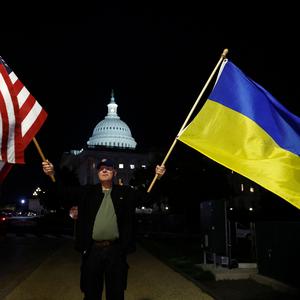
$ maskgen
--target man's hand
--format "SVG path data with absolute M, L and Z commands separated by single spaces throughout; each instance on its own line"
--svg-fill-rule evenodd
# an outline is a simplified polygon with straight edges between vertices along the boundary
M 69 212 L 69 216 L 73 219 L 76 220 L 78 217 L 78 208 L 77 206 L 73 206 L 73 208 L 72 206 Z
M 156 176 L 157 174 L 157 179 L 160 179 L 164 174 L 166 170 L 166 169 L 164 165 L 157 165 L 155 170 Z
M 42 162 L 42 167 L 45 174 L 49 176 L 54 176 L 55 173 L 53 164 L 48 160 Z

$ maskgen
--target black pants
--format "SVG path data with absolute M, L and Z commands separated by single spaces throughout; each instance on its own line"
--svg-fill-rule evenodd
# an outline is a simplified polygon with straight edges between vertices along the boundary
M 103 292 L 104 282 L 105 284 L 106 300 L 124 300 L 124 290 L 126 290 L 128 265 L 126 261 L 126 257 L 121 250 L 121 246 L 117 243 L 100 249 L 97 245 L 92 245 L 91 249 L 82 257 L 80 287 L 85 296 L 83 300 L 100 300 Z

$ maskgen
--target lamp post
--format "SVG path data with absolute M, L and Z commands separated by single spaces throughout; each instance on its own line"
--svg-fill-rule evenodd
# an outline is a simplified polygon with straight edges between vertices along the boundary
M 20 210 L 22 214 L 23 214 L 26 209 L 26 206 L 27 202 L 25 198 L 21 198 L 23 199 L 20 199 L 19 204 L 20 202 Z

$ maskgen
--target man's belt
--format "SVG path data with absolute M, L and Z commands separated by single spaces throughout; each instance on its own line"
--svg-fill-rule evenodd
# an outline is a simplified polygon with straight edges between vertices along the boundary
M 119 240 L 103 240 L 99 241 L 95 241 L 95 245 L 100 248 L 103 248 L 108 247 L 116 243 Z

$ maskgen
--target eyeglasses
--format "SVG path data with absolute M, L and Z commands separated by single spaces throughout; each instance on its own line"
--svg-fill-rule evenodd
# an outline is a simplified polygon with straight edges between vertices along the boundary
M 104 169 L 108 171 L 112 171 L 115 169 L 111 166 L 107 166 L 103 165 L 104 166 L 100 166 L 98 170 L 99 172 L 104 170 Z

